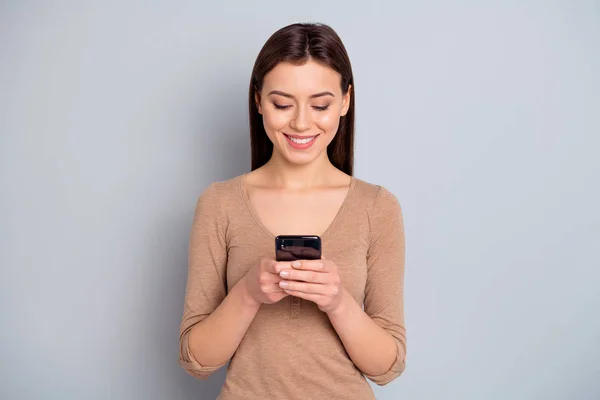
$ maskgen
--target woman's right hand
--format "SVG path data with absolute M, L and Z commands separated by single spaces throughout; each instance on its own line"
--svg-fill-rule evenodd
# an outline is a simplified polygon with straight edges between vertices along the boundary
M 288 296 L 279 285 L 281 278 L 276 270 L 278 262 L 271 259 L 263 259 L 258 265 L 249 270 L 242 280 L 248 300 L 255 306 L 259 306 L 262 304 L 273 304 Z

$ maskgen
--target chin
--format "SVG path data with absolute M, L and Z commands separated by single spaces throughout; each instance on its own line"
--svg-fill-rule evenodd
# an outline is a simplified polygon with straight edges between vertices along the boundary
M 319 158 L 319 155 L 317 155 L 313 157 L 300 157 L 288 156 L 284 156 L 289 163 L 293 165 L 300 166 L 308 165 L 310 164 Z
M 288 151 L 281 151 L 281 149 L 278 149 L 281 155 L 288 163 L 299 166 L 303 165 L 307 165 L 318 159 L 322 152 L 320 151 L 316 151 L 308 153 L 300 154 L 296 154 L 286 149 Z

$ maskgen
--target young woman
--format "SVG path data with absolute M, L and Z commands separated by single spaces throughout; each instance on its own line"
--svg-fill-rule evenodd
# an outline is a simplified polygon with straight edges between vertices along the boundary
M 251 77 L 249 96 L 252 172 L 225 181 L 212 183 L 199 197 L 191 233 L 188 278 L 180 340 L 180 364 L 193 376 L 204 379 L 228 362 L 227 377 L 218 399 L 374 399 L 373 392 L 365 377 L 382 386 L 402 374 L 405 366 L 406 344 L 403 303 L 404 267 L 404 232 L 400 206 L 395 196 L 385 188 L 353 178 L 354 84 L 350 61 L 339 37 L 329 26 L 318 24 L 293 24 L 274 33 L 259 53 Z M 323 259 L 279 263 L 274 260 L 275 236 L 286 234 L 318 235 L 322 238 Z

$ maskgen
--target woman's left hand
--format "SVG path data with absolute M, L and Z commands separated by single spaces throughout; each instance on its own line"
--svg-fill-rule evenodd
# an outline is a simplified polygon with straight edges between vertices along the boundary
M 317 304 L 320 310 L 327 313 L 334 311 L 341 303 L 343 289 L 337 267 L 333 261 L 324 259 L 317 260 L 298 260 L 291 263 L 292 268 L 289 268 L 290 262 L 282 263 L 279 274 L 282 279 L 279 283 L 281 288 L 288 294 L 311 301 Z

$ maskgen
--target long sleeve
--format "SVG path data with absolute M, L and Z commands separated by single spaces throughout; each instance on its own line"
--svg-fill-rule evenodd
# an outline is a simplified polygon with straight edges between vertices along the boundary
M 180 345 L 179 364 L 191 375 L 200 379 L 205 379 L 223 365 L 206 367 L 199 364 L 195 359 L 189 349 L 188 339 L 192 327 L 206 318 L 219 306 L 226 296 L 226 269 L 227 259 L 226 230 L 227 220 L 221 211 L 217 183 L 213 183 L 201 194 L 197 201 L 190 237 L 189 246 L 188 273 L 183 315 L 180 328 Z
M 373 321 L 391 334 L 395 338 L 397 350 L 395 361 L 389 370 L 383 374 L 375 376 L 371 375 L 364 375 L 378 385 L 385 385 L 399 376 L 405 370 L 406 340 L 406 331 L 404 323 L 404 280 L 405 258 L 405 242 L 403 220 L 400 204 L 394 195 L 386 189 L 381 186 L 375 200 L 370 216 L 371 239 L 367 259 L 367 279 L 365 290 L 364 310 L 371 317 Z

